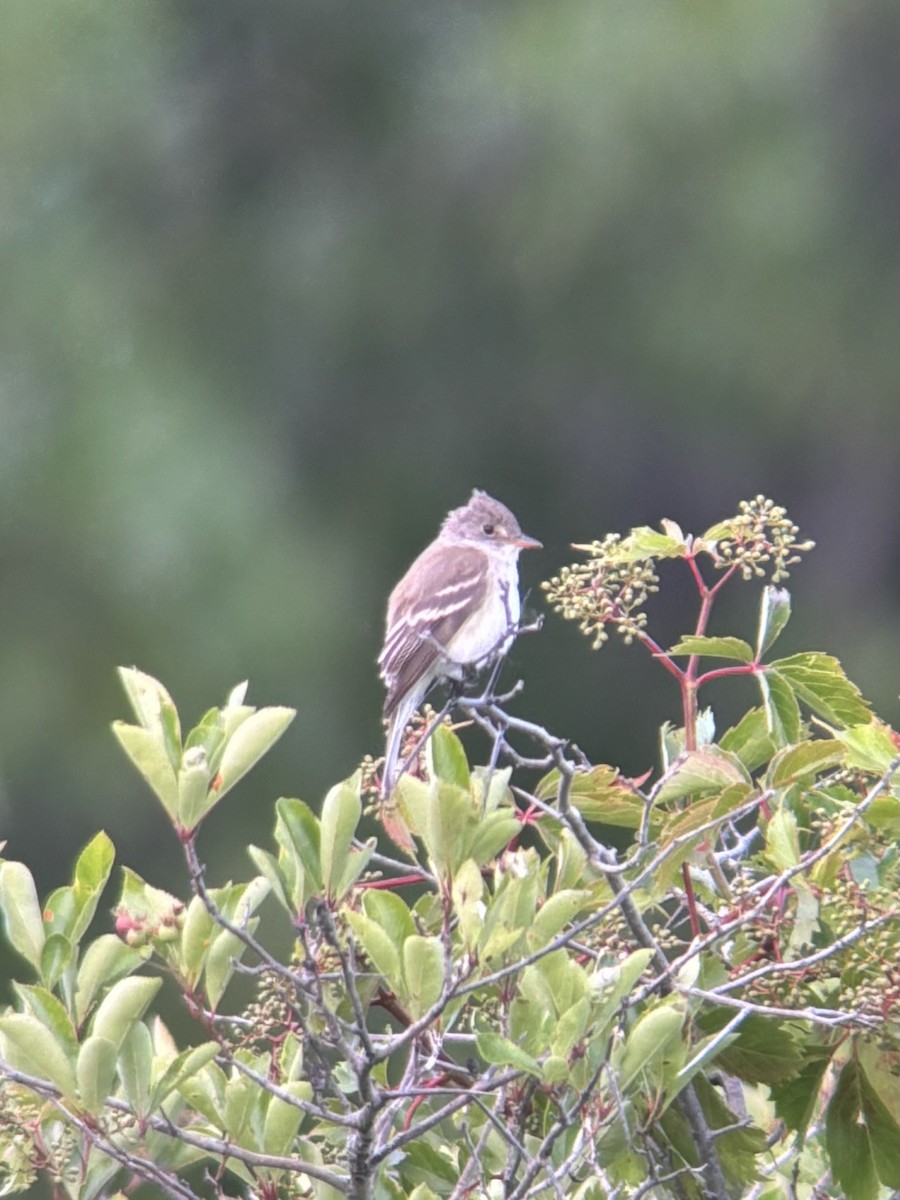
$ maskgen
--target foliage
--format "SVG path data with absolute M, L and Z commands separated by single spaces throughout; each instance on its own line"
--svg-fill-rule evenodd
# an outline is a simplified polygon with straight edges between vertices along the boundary
M 662 729 L 660 771 L 634 781 L 507 709 L 515 692 L 457 699 L 456 711 L 489 734 L 489 765 L 471 768 L 455 731 L 442 716 L 411 732 L 411 763 L 389 804 L 379 805 L 376 763 L 329 790 L 318 815 L 298 798 L 276 801 L 273 845 L 248 847 L 256 876 L 211 888 L 197 854 L 197 833 L 224 795 L 285 730 L 290 710 L 246 706 L 243 685 L 185 736 L 173 701 L 161 684 L 134 669 L 121 672 L 136 723 L 115 725 L 117 739 L 165 809 L 183 849 L 192 896 L 175 898 L 125 868 L 113 932 L 90 933 L 113 863 L 113 846 L 102 832 L 78 855 L 71 883 L 40 902 L 28 867 L 12 860 L 0 865 L 0 900 L 8 940 L 24 961 L 14 1006 L 0 1015 L 2 1194 L 19 1194 L 43 1176 L 60 1196 L 91 1200 L 143 1180 L 182 1200 L 206 1195 L 398 1197 L 710 1197 L 761 1200 L 819 1194 L 869 1200 L 900 1187 L 897 1026 L 900 1003 L 896 843 L 900 738 L 876 717 L 834 657 L 820 652 L 770 656 L 791 612 L 788 592 L 764 582 L 754 639 L 709 634 L 714 601 L 727 583 L 778 576 L 807 548 L 782 510 L 760 498 L 695 539 L 670 522 L 590 544 L 586 559 L 545 584 L 551 603 L 600 646 L 610 625 L 650 651 L 679 689 L 682 723 Z M 696 626 L 667 650 L 653 638 L 643 601 L 675 569 L 688 569 L 698 589 Z M 744 675 L 757 680 L 761 701 L 720 736 L 699 695 L 711 680 Z M 198 1030 L 193 1043 L 179 1047 L 153 1010 L 163 984 L 179 993 Z M 368 801 L 409 851 L 405 859 L 360 831 Z M 296 949 L 288 962 L 272 954 L 262 924 L 288 923 Z M 229 1003 L 237 972 L 256 981 L 251 1005 Z M 603 838 L 610 826 L 632 833 L 618 853 Z

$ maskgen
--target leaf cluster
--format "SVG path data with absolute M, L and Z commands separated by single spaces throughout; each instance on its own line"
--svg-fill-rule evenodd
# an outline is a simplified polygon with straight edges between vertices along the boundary
M 40 901 L 25 863 L 0 863 L 0 903 L 7 939 L 23 961 L 12 1007 L 0 1014 L 0 1130 L 4 1194 L 21 1194 L 39 1174 L 53 1179 L 59 1196 L 94 1200 L 137 1178 L 183 1200 L 239 1188 L 250 1197 L 564 1197 L 597 1200 L 656 1197 L 774 1200 L 821 1190 L 849 1200 L 877 1200 L 900 1186 L 897 1024 L 900 1013 L 896 833 L 900 811 L 900 738 L 876 717 L 834 657 L 820 651 L 770 657 L 791 610 L 786 591 L 766 585 L 753 638 L 709 635 L 710 609 L 724 581 L 743 581 L 751 554 L 778 573 L 803 546 L 782 510 L 756 503 L 696 540 L 671 525 L 597 543 L 616 568 L 665 556 L 681 562 L 698 584 L 698 623 L 666 651 L 642 622 L 638 638 L 677 686 L 682 718 L 660 731 L 660 763 L 639 782 L 586 760 L 562 739 L 514 714 L 493 694 L 457 704 L 491 739 L 489 766 L 471 766 L 453 729 L 439 722 L 394 794 L 388 830 L 403 829 L 402 851 L 364 833 L 366 783 L 360 771 L 330 790 L 317 812 L 297 797 L 277 800 L 271 844 L 248 847 L 255 875 L 213 888 L 197 855 L 197 833 L 221 799 L 287 726 L 290 710 L 249 708 L 242 685 L 183 738 L 176 706 L 160 683 L 132 669 L 121 674 L 137 723 L 114 727 L 125 752 L 165 808 L 184 853 L 189 892 L 173 897 L 124 867 L 113 931 L 88 934 L 113 867 L 113 845 L 102 832 L 78 855 L 71 882 Z M 756 678 L 760 702 L 723 734 L 697 697 L 709 679 L 733 674 Z M 164 981 L 195 1021 L 196 1037 L 179 1047 L 153 1010 Z M 286 962 L 269 950 L 278 924 L 292 931 L 294 950 Z M 257 981 L 251 1004 L 234 1000 L 236 973 Z M 611 826 L 632 833 L 627 848 L 615 852 L 604 838 Z M 704 580 L 699 555 L 715 561 L 716 583 Z

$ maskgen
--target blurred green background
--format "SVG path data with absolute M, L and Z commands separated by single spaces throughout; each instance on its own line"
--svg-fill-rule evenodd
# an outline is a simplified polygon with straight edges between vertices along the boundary
M 125 3 L 4 0 L 0 63 L 0 821 L 8 855 L 32 864 L 43 891 L 66 879 L 75 850 L 103 826 L 126 861 L 154 882 L 185 890 L 180 854 L 160 811 L 116 747 L 108 723 L 127 712 L 114 667 L 133 663 L 163 679 L 191 721 L 246 676 L 252 702 L 295 704 L 300 716 L 272 755 L 222 804 L 200 840 L 213 880 L 249 874 L 243 843 L 266 842 L 274 797 L 292 793 L 317 806 L 324 789 L 381 746 L 381 689 L 376 670 L 386 595 L 401 571 L 475 485 L 505 500 L 546 550 L 523 561 L 524 585 L 534 587 L 572 557 L 567 544 L 668 516 L 699 532 L 759 491 L 781 502 L 819 546 L 792 578 L 796 609 L 783 646 L 833 651 L 888 720 L 897 719 L 900 565 L 897 206 L 900 178 L 900 9 L 894 0 L 625 3 L 285 0 Z M 517 710 L 571 735 L 594 757 L 638 773 L 655 762 L 655 725 L 678 712 L 668 681 L 638 650 L 612 646 L 595 656 L 574 629 L 551 617 L 540 636 L 521 640 L 512 665 L 528 682 Z M 689 595 L 680 583 L 657 600 L 654 617 L 663 638 L 682 632 Z M 750 592 L 723 615 L 719 632 L 746 633 L 757 598 Z M 749 683 L 722 690 L 724 710 L 754 701 Z

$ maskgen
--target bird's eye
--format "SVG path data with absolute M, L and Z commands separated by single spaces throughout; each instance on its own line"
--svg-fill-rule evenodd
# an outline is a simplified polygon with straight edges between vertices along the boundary
M 489 536 L 494 534 L 495 530 L 495 525 L 489 522 L 484 524 L 483 524 L 482 528 L 485 535 Z

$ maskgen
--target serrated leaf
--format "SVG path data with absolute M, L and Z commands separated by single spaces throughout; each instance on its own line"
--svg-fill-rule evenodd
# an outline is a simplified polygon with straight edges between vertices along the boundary
M 353 837 L 361 816 L 362 808 L 359 792 L 359 780 L 357 774 L 349 780 L 330 788 L 323 803 L 320 825 L 321 874 L 326 893 L 333 900 L 336 895 L 336 885 L 345 868 Z
M 767 775 L 768 786 L 774 788 L 782 788 L 798 780 L 806 780 L 839 763 L 843 757 L 844 749 L 839 740 L 827 738 L 804 742 L 786 748 L 777 753 L 773 759 Z
M 735 784 L 750 784 L 750 778 L 739 760 L 711 745 L 700 749 L 686 752 L 672 765 L 655 797 L 657 804 L 664 805 L 713 791 L 720 792 Z
M 819 913 L 819 901 L 813 889 L 807 884 L 806 880 L 801 877 L 795 880 L 793 886 L 795 902 L 795 909 L 786 956 L 789 960 L 798 956 L 804 948 L 813 944 L 814 935 L 820 930 Z
M 853 726 L 842 731 L 837 735 L 840 742 L 847 748 L 847 763 L 849 767 L 880 775 L 886 774 L 900 753 L 900 748 L 895 741 L 890 728 L 876 721 L 861 725 Z
M 783 808 L 774 813 L 768 823 L 765 833 L 765 858 L 779 871 L 795 866 L 799 861 L 800 852 L 797 820 L 793 813 Z
M 791 602 L 790 593 L 785 589 L 767 585 L 762 592 L 757 641 L 757 660 L 761 658 L 772 645 L 785 627 L 791 615 Z
M 3 914 L 7 938 L 14 949 L 39 972 L 45 939 L 43 919 L 32 874 L 23 863 L 12 861 L 0 862 L 0 908 Z
M 791 685 L 776 672 L 769 667 L 755 675 L 761 691 L 764 710 L 766 714 L 768 731 L 776 747 L 781 747 L 794 744 L 800 739 L 800 710 Z
M 617 561 L 631 562 L 650 557 L 655 558 L 672 558 L 681 556 L 685 548 L 684 541 L 680 538 L 672 535 L 672 524 L 662 533 L 648 526 L 634 527 L 619 545 L 612 550 Z
M 773 1081 L 771 1089 L 777 1115 L 784 1120 L 789 1130 L 804 1133 L 815 1110 L 825 1073 L 831 1061 L 832 1050 L 806 1045 L 796 1074 L 781 1081 Z
M 3 1057 L 15 1068 L 52 1084 L 65 1096 L 73 1098 L 77 1089 L 74 1060 L 67 1055 L 54 1035 L 43 1023 L 30 1013 L 8 1013 L 0 1017 L 0 1040 L 3 1046 Z
M 752 772 L 770 759 L 774 751 L 774 744 L 770 735 L 765 710 L 760 706 L 749 710 L 736 725 L 724 732 L 719 743 L 723 750 L 736 756 L 747 771 Z
M 849 1200 L 876 1200 L 879 1192 L 879 1183 L 891 1188 L 900 1187 L 900 1130 L 866 1079 L 856 1059 L 852 1057 L 843 1067 L 826 1113 L 826 1144 L 834 1176 Z
M 683 638 L 667 651 L 671 655 L 694 655 L 726 659 L 750 664 L 754 661 L 753 648 L 745 641 L 735 637 L 712 637 L 691 635 Z
M 643 819 L 646 803 L 643 797 L 627 782 L 621 778 L 617 768 L 602 764 L 577 773 L 572 781 L 569 793 L 570 804 L 587 820 L 632 829 L 639 828 Z M 538 798 L 551 803 L 556 799 L 560 778 L 558 771 L 553 770 L 541 779 L 535 791 Z
M 736 1076 L 746 1083 L 772 1085 L 785 1081 L 795 1075 L 805 1061 L 805 1047 L 792 1030 L 783 1023 L 752 1013 L 745 1017 L 731 1043 L 716 1056 L 716 1063 L 723 1071 Z M 726 1026 L 735 1015 L 733 1009 L 718 1008 L 701 1013 L 696 1019 L 698 1027 L 704 1034 L 714 1034 Z
M 112 1090 L 116 1068 L 116 1049 L 107 1039 L 90 1035 L 79 1048 L 76 1069 L 77 1085 L 81 1103 L 87 1111 L 95 1116 L 99 1114 Z
M 94 1036 L 107 1038 L 118 1050 L 132 1025 L 141 1018 L 162 984 L 162 979 L 143 976 L 135 976 L 119 980 L 109 991 L 95 1013 L 91 1031 Z
M 424 1015 L 440 998 L 444 981 L 444 952 L 439 937 L 424 937 L 417 934 L 405 939 L 402 950 L 405 991 L 411 1015 L 414 1020 Z
M 495 1065 L 510 1066 L 540 1078 L 541 1069 L 537 1061 L 508 1039 L 493 1031 L 483 1030 L 476 1033 L 476 1044 L 477 1052 L 485 1062 Z
M 869 707 L 857 688 L 846 676 L 838 659 L 830 655 L 817 652 L 805 652 L 775 661 L 769 665 L 793 690 L 797 697 L 815 713 L 829 723 L 844 728 L 866 722 L 870 718 Z

